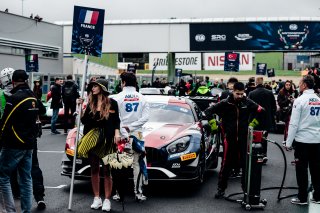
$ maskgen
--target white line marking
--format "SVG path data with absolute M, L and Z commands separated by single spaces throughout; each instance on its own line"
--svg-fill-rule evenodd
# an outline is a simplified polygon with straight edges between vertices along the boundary
M 67 186 L 68 185 L 58 185 L 60 186 L 53 187 L 49 186 L 45 186 L 45 188 L 50 189 L 60 189 Z
M 38 150 L 38 152 L 47 153 L 64 153 L 64 151 L 42 151 Z
M 320 204 L 316 204 L 311 202 L 310 200 L 312 197 L 312 192 L 309 193 L 309 199 L 310 197 L 309 202 L 309 207 L 308 212 L 311 213 L 319 213 L 320 211 Z

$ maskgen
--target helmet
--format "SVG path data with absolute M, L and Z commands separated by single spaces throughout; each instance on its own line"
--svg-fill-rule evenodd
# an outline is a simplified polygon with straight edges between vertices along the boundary
M 1 70 L 0 75 L 0 80 L 1 84 L 5 87 L 11 84 L 12 84 L 12 77 L 14 71 L 16 71 L 12 68 L 3 68 L 5 69 Z

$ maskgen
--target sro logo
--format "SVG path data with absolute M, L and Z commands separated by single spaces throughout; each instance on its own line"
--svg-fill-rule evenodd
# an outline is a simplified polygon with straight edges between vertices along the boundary
M 222 34 L 223 35 L 211 35 L 211 41 L 226 41 L 226 35 Z

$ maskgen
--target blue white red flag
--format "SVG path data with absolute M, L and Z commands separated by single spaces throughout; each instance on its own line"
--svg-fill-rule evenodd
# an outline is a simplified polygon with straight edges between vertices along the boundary
M 99 15 L 99 11 L 93 11 L 89 10 L 81 9 L 79 16 L 78 22 L 79 21 L 81 23 L 96 25 L 97 24 Z

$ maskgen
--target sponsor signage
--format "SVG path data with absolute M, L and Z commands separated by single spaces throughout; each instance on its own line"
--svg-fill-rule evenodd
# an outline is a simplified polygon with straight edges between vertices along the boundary
M 136 74 L 136 64 L 128 64 L 127 67 L 127 72 L 131 72 L 135 74 Z
M 265 63 L 257 63 L 256 71 L 256 75 L 265 75 L 267 70 L 267 64 Z
M 224 71 L 233 71 L 238 72 L 239 70 L 239 58 L 240 54 L 238 53 L 230 52 L 226 52 L 225 55 L 224 67 Z
M 225 54 L 226 53 L 204 53 L 204 69 L 207 70 L 224 70 Z M 239 64 L 240 62 L 239 70 L 252 70 L 253 62 L 253 57 L 252 52 L 241 52 L 239 58 Z
M 181 77 L 182 75 L 182 69 L 178 69 L 180 68 L 176 69 L 175 70 L 175 76 L 177 77 Z
M 320 26 L 320 22 L 248 22 L 246 23 L 200 23 L 190 24 L 190 51 L 216 51 L 241 50 L 245 51 L 252 50 L 275 51 L 299 51 L 320 50 Z
M 267 72 L 268 77 L 275 77 L 275 72 L 274 68 L 270 68 L 272 69 L 268 69 Z
M 297 55 L 297 62 L 299 63 L 303 62 L 301 63 L 310 63 L 310 56 L 306 55 Z
M 175 67 L 184 70 L 201 70 L 201 53 L 176 53 L 175 56 Z M 168 64 L 167 57 L 167 53 L 150 53 L 149 56 L 149 65 L 152 69 L 156 66 L 155 70 L 167 70 L 167 62 Z
M 25 55 L 26 72 L 37 72 L 39 71 L 38 54 L 32 54 L 28 55 Z
M 85 54 L 99 57 L 101 56 L 103 35 L 104 21 L 104 17 L 105 11 L 100 9 L 84 7 L 76 6 L 74 8 L 73 26 L 72 33 L 72 42 L 71 51 L 74 53 Z
M 187 154 L 180 156 L 181 161 L 184 161 L 194 159 L 196 158 L 196 153 L 191 153 Z

